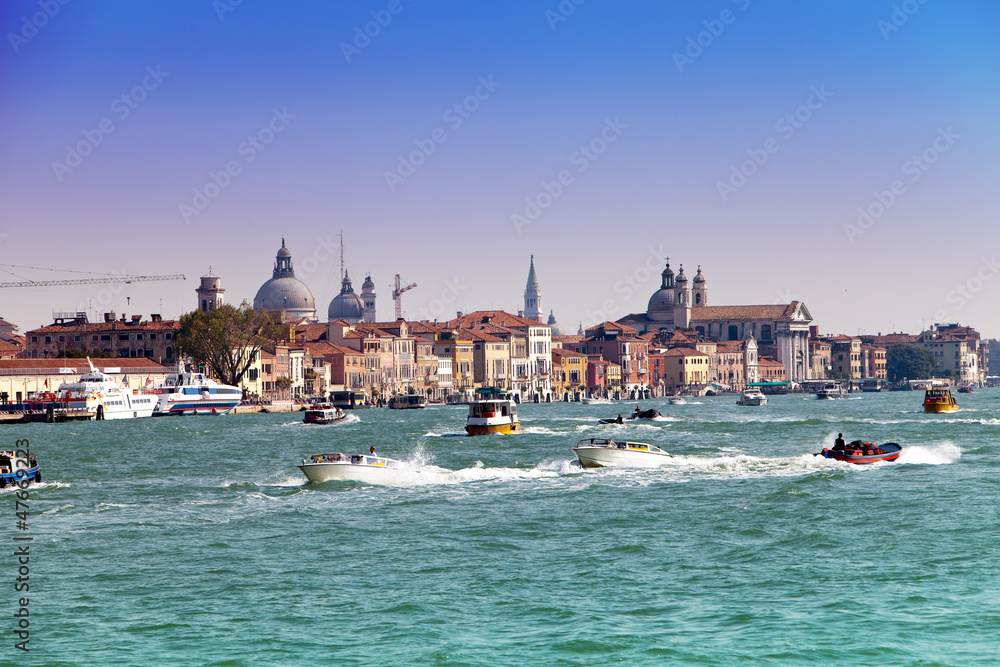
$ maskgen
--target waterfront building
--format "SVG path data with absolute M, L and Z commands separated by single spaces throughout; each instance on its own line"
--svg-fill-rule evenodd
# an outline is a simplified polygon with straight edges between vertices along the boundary
M 988 360 L 985 346 L 981 345 L 980 334 L 973 328 L 956 324 L 936 324 L 916 337 L 915 344 L 931 353 L 935 361 L 934 374 L 952 376 L 959 384 L 980 384 L 984 382 Z
M 833 379 L 852 380 L 861 378 L 861 339 L 841 334 L 826 338 L 831 347 L 831 372 L 830 377 Z
M 784 363 L 787 377 L 797 383 L 807 379 L 810 368 L 808 330 L 813 318 L 802 302 L 794 301 L 786 305 L 726 306 L 709 306 L 707 280 L 699 267 L 691 288 L 681 265 L 679 273 L 675 275 L 668 262 L 661 275 L 661 287 L 651 296 L 645 313 L 633 313 L 616 321 L 620 324 L 629 326 L 641 334 L 646 332 L 689 328 L 702 337 L 717 341 L 740 341 L 754 336 L 762 353 Z
M 620 384 L 626 395 L 632 399 L 641 397 L 648 389 L 648 355 L 649 341 L 638 336 L 635 329 L 613 322 L 606 322 L 586 329 L 586 337 L 574 346 L 577 352 L 588 354 L 599 354 L 606 360 L 620 367 Z
M 17 326 L 1 318 L 0 319 L 0 359 L 8 359 L 23 355 L 26 349 L 24 337 L 17 334 Z
M 663 369 L 663 379 L 667 389 L 672 393 L 676 393 L 690 387 L 701 387 L 708 383 L 710 377 L 709 356 L 695 349 L 684 347 L 675 347 L 661 353 L 664 360 Z
M 887 350 L 883 347 L 862 342 L 860 350 L 861 352 L 861 378 L 885 380 L 887 376 L 886 364 Z
M 210 266 L 208 274 L 200 277 L 200 285 L 196 290 L 198 301 L 197 309 L 206 312 L 224 305 L 224 298 L 225 288 L 221 288 L 221 278 L 213 274 Z
M 149 320 L 142 320 L 142 315 L 134 315 L 129 318 L 123 314 L 119 320 L 114 313 L 104 313 L 104 322 L 90 323 L 85 312 L 71 313 L 57 313 L 52 324 L 27 332 L 24 356 L 33 359 L 55 358 L 64 350 L 83 352 L 100 351 L 117 358 L 147 358 L 163 364 L 175 364 L 174 347 L 174 336 L 179 329 L 179 322 L 172 320 L 163 320 L 159 314 L 152 314 Z
M 312 322 L 317 322 L 314 297 L 306 285 L 295 276 L 290 251 L 286 248 L 284 238 L 282 244 L 276 255 L 272 278 L 263 284 L 258 291 L 253 302 L 254 308 L 264 308 L 270 311 L 282 311 L 288 320 L 296 321 L 304 318 Z
M 609 396 L 607 379 L 609 362 L 603 359 L 600 354 L 588 354 L 587 376 L 588 392 L 591 397 L 603 398 Z
M 760 373 L 758 363 L 758 349 L 755 338 L 751 338 L 743 341 L 721 341 L 717 343 L 718 367 L 717 373 L 718 381 L 730 389 L 741 392 L 750 382 L 760 382 Z
M 758 366 L 760 374 L 760 381 L 765 382 L 785 382 L 786 380 L 784 365 L 777 361 L 768 357 L 761 357 L 758 362 Z
M 588 381 L 587 375 L 588 365 L 588 355 L 566 349 L 552 348 L 552 368 L 553 378 L 552 383 L 555 399 L 570 400 L 577 398 L 577 394 L 586 392 Z
M 64 382 L 76 382 L 90 367 L 87 359 L 77 358 L 37 359 L 0 359 L 0 402 L 22 402 L 31 394 L 37 392 L 54 392 Z M 177 369 L 162 365 L 149 358 L 97 358 L 90 360 L 97 369 L 110 376 L 124 389 L 137 391 L 145 387 L 153 387 L 163 384 L 168 374 L 174 373 Z
M 510 341 L 479 330 L 463 330 L 459 333 L 463 338 L 470 339 L 473 344 L 473 368 L 475 387 L 495 387 L 509 390 L 508 377 L 510 350 Z
M 444 360 L 449 360 L 452 380 L 452 395 L 458 400 L 471 400 L 474 396 L 475 385 L 473 368 L 474 362 L 474 344 L 471 338 L 463 337 L 460 331 L 447 330 L 435 334 L 434 351 L 439 360 L 439 370 Z

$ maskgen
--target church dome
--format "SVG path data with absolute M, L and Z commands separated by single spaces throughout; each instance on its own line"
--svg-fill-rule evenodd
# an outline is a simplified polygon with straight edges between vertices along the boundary
M 681 265 L 678 273 L 676 277 L 676 282 L 687 282 L 687 278 L 685 274 L 684 275 L 683 265 Z
M 362 285 L 362 291 L 365 293 L 374 291 L 375 285 L 368 273 L 365 280 Z
M 341 319 L 351 323 L 362 322 L 364 306 L 363 301 L 360 296 L 354 293 L 351 281 L 345 270 L 341 292 L 330 303 L 328 309 L 328 318 L 330 322 Z
M 290 252 L 286 247 L 282 238 L 282 246 L 277 253 L 273 277 L 262 285 L 255 296 L 253 304 L 255 308 L 265 308 L 272 311 L 284 311 L 287 318 L 293 320 L 305 317 L 315 321 L 315 302 L 312 293 L 304 283 L 295 277 Z
M 703 275 L 701 271 L 700 264 L 697 269 L 697 273 L 693 280 L 694 283 L 702 283 L 707 282 Z
M 650 298 L 647 307 L 647 315 L 652 319 L 658 321 L 672 320 L 674 305 L 675 305 L 674 284 L 674 274 L 667 263 L 665 268 L 661 274 L 661 286 Z
M 554 317 L 554 314 L 552 310 L 550 310 L 550 314 L 547 323 L 551 329 L 551 336 L 560 336 L 565 335 L 564 329 L 559 325 Z

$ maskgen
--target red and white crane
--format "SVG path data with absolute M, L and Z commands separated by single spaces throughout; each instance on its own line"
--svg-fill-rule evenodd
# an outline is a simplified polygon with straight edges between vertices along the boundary
M 417 286 L 417 284 L 413 283 L 402 287 L 402 281 L 400 275 L 396 273 L 394 288 L 392 295 L 395 306 L 395 320 L 402 318 L 401 295 L 405 292 Z

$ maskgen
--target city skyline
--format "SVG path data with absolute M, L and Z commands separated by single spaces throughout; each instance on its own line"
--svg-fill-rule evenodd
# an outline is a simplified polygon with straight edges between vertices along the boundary
M 666 258 L 692 275 L 700 264 L 714 304 L 806 303 L 823 333 L 917 332 L 932 322 L 958 322 L 999 338 L 996 198 L 990 186 L 998 147 L 996 74 L 1000 49 L 992 37 L 1000 9 L 989 3 L 860 2 L 768 5 L 749 0 L 685 6 L 560 2 L 487 4 L 415 3 L 408 0 L 285 7 L 193 0 L 155 7 L 13 2 L 0 7 L 5 157 L 0 161 L 0 262 L 5 280 L 75 277 L 8 266 L 149 275 L 184 273 L 187 281 L 5 290 L 0 315 L 24 331 L 50 323 L 53 310 L 177 315 L 195 309 L 198 278 L 210 269 L 222 278 L 228 304 L 254 300 L 285 237 L 297 276 L 311 288 L 320 322 L 340 288 L 339 233 L 344 232 L 346 267 L 357 287 L 368 272 L 377 284 L 379 320 L 392 319 L 391 281 L 396 273 L 419 286 L 403 295 L 404 317 L 450 319 L 460 310 L 520 310 L 530 256 L 535 255 L 544 317 L 551 309 L 566 332 L 645 310 Z

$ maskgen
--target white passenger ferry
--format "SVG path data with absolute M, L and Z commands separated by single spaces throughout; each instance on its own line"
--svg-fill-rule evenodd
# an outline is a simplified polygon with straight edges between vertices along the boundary
M 79 381 L 62 383 L 52 395 L 52 400 L 64 408 L 94 412 L 97 420 L 147 417 L 151 416 L 156 405 L 156 396 L 143 391 L 122 389 L 112 377 L 100 371 L 87 359 L 91 369 L 80 377 Z
M 221 384 L 201 373 L 185 372 L 182 364 L 176 373 L 167 375 L 164 383 L 155 389 L 157 400 L 153 416 L 205 414 L 228 414 L 242 399 L 242 390 L 237 387 Z

